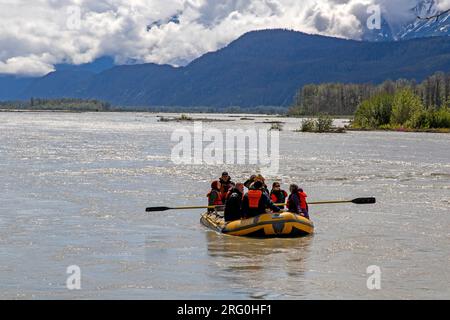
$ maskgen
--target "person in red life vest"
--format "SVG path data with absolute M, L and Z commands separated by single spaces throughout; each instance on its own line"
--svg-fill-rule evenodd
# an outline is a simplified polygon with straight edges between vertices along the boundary
M 207 194 L 208 200 L 208 206 L 219 206 L 223 205 L 223 201 L 221 192 L 220 191 L 221 187 L 221 183 L 218 181 L 213 181 L 211 185 L 211 191 Z M 214 212 L 214 209 L 208 209 L 209 212 Z
M 299 188 L 300 205 L 301 209 L 302 212 L 305 218 L 309 219 L 309 207 L 307 201 L 307 195 L 302 188 Z
M 290 212 L 302 215 L 303 216 L 308 219 L 309 219 L 309 212 L 308 205 L 306 200 L 307 196 L 306 193 L 295 184 L 290 185 L 290 191 L 291 193 L 288 199 L 288 208 Z
M 242 207 L 242 211 L 245 218 L 250 218 L 266 213 L 266 209 L 270 209 L 275 212 L 279 212 L 280 210 L 270 199 L 269 195 L 263 191 L 264 186 L 261 181 L 255 181 L 251 188 L 248 192 L 244 197 Z
M 228 199 L 227 199 L 225 208 L 224 215 L 225 222 L 228 222 L 242 219 L 242 204 L 244 193 L 244 185 L 241 183 L 237 183 L 235 187 L 231 190 L 230 190 Z
M 222 199 L 225 200 L 227 195 L 228 191 L 232 189 L 234 184 L 231 180 L 231 178 L 228 173 L 229 172 L 223 172 L 221 177 L 219 180 L 220 184 L 221 182 L 221 187 L 220 191 L 222 196 Z
M 272 188 L 272 190 L 270 194 L 271 198 L 271 201 L 276 204 L 283 204 L 285 203 L 288 196 L 287 192 L 281 189 L 281 187 L 280 183 L 276 182 L 274 182 Z M 279 207 L 282 209 L 284 209 L 284 207 Z

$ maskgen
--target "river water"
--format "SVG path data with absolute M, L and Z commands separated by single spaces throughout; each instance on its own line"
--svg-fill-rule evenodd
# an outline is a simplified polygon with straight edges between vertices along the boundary
M 235 181 L 243 181 L 256 170 L 253 166 L 177 165 L 171 161 L 171 150 L 175 143 L 170 140 L 173 129 L 192 124 L 158 123 L 156 115 L 141 113 L 0 113 L 0 299 L 322 299 L 450 299 L 450 135 L 441 134 L 381 132 L 351 132 L 344 134 L 310 134 L 293 132 L 299 125 L 299 119 L 281 119 L 287 123 L 280 135 L 281 165 L 277 179 L 287 188 L 289 183 L 298 182 L 309 195 L 310 201 L 348 199 L 363 196 L 377 196 L 377 205 L 328 205 L 311 207 L 311 216 L 316 226 L 315 236 L 302 239 L 254 240 L 218 235 L 199 224 L 200 210 L 145 213 L 146 206 L 204 205 L 210 182 L 226 168 Z M 261 123 L 270 117 L 253 117 L 252 121 L 220 114 L 235 121 L 204 123 L 205 128 L 269 128 L 269 124 Z M 81 290 L 67 290 L 67 266 L 76 265 L 81 268 Z M 377 265 L 381 271 L 381 290 L 369 290 L 367 267 Z

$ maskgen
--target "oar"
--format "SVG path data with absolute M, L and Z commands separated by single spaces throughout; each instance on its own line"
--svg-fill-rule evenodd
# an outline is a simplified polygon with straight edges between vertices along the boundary
M 356 204 L 375 204 L 376 202 L 376 198 L 372 197 L 368 197 L 370 198 L 358 198 L 351 200 L 346 200 L 338 201 L 340 200 L 334 201 L 330 201 L 312 202 L 308 202 L 309 205 L 314 205 L 333 204 L 353 203 Z M 287 204 L 276 204 L 276 206 L 284 206 Z
M 159 212 L 171 210 L 182 210 L 201 209 L 214 209 L 218 207 L 225 207 L 223 206 L 187 206 L 183 207 L 152 207 L 146 208 L 146 212 Z
M 196 206 L 174 207 L 152 207 L 146 208 L 146 212 L 161 212 L 171 210 L 180 210 L 203 209 L 214 209 L 224 207 L 223 205 L 221 206 Z M 335 201 L 329 201 L 315 202 L 307 203 L 311 205 L 334 204 L 348 203 L 361 204 L 374 204 L 376 203 L 376 199 L 372 197 L 370 198 L 358 198 L 353 200 Z M 276 204 L 276 206 L 284 206 L 287 204 Z

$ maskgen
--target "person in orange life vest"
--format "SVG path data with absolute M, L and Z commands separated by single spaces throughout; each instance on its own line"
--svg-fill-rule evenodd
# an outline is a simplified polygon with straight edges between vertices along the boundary
M 221 187 L 221 183 L 218 181 L 213 181 L 211 185 L 211 191 L 207 194 L 208 200 L 208 206 L 218 206 L 223 205 L 223 201 L 221 192 L 220 191 Z M 214 209 L 208 209 L 209 212 L 214 212 Z
M 309 214 L 308 205 L 306 200 L 307 196 L 306 193 L 295 184 L 290 185 L 290 191 L 291 193 L 288 199 L 288 208 L 290 212 L 302 215 L 303 216 L 308 219 L 309 219 Z
M 225 208 L 224 215 L 225 222 L 228 222 L 242 219 L 242 203 L 244 192 L 244 186 L 242 183 L 238 183 L 234 189 L 230 190 L 228 199 L 227 199 Z
M 242 211 L 245 218 L 250 218 L 266 213 L 266 209 L 269 208 L 275 212 L 279 212 L 280 210 L 270 199 L 269 195 L 263 191 L 264 184 L 260 181 L 255 181 L 252 187 L 244 197 L 242 207 Z
M 228 173 L 229 172 L 223 172 L 221 177 L 219 180 L 220 184 L 221 182 L 221 187 L 220 191 L 222 195 L 222 199 L 226 200 L 225 199 L 229 190 L 233 189 L 233 185 L 231 184 L 235 184 L 231 181 L 231 178 Z
M 281 189 L 281 187 L 280 183 L 276 182 L 274 182 L 272 188 L 272 190 L 270 194 L 271 197 L 271 201 L 276 204 L 281 204 L 285 203 L 288 196 L 287 192 Z M 284 209 L 284 207 L 279 207 L 282 209 Z

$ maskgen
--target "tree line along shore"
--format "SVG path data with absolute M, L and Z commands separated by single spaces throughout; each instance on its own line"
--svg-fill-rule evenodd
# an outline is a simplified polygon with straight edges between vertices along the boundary
M 54 99 L 46 98 L 32 98 L 29 100 L 7 101 L 0 101 L 0 111 L 54 111 L 77 112 L 141 112 L 164 113 L 182 113 L 186 114 L 195 113 L 247 114 L 272 115 L 286 115 L 289 107 L 277 106 L 242 107 L 236 106 L 232 106 L 225 108 L 221 108 L 202 106 L 189 107 L 177 106 L 133 106 L 135 107 L 113 105 L 108 102 L 95 99 L 65 98 L 58 98 Z
M 52 99 L 32 98 L 27 101 L 8 101 L 0 102 L 0 110 L 33 111 L 55 111 L 78 112 L 100 112 L 111 111 L 112 109 L 111 105 L 107 102 L 91 99 L 90 100 L 65 98 L 59 99 Z
M 0 110 L 37 111 L 93 112 L 128 111 L 170 112 L 215 113 L 259 113 L 274 114 L 293 117 L 311 117 L 302 122 L 300 131 L 307 132 L 343 132 L 332 127 L 332 117 L 354 117 L 347 129 L 352 130 L 388 130 L 448 132 L 450 128 L 450 73 L 439 72 L 418 83 L 413 80 L 402 79 L 394 81 L 388 80 L 378 85 L 370 84 L 354 84 L 336 83 L 314 84 L 306 85 L 299 89 L 290 108 L 264 106 L 256 108 L 229 107 L 226 111 L 208 107 L 185 108 L 175 107 L 145 107 L 127 108 L 111 105 L 110 103 L 93 99 L 73 99 L 69 98 L 51 99 L 32 98 L 27 101 L 14 101 L 0 102 Z
M 386 81 L 379 85 L 367 84 L 353 84 L 333 83 L 305 86 L 299 90 L 295 98 L 294 106 L 289 110 L 289 115 L 302 117 L 320 114 L 339 115 L 345 115 L 354 114 L 354 119 L 349 129 L 360 130 L 393 130 L 416 131 L 431 131 L 435 130 L 445 132 L 450 128 L 450 74 L 439 72 L 429 77 L 420 83 L 410 80 Z

